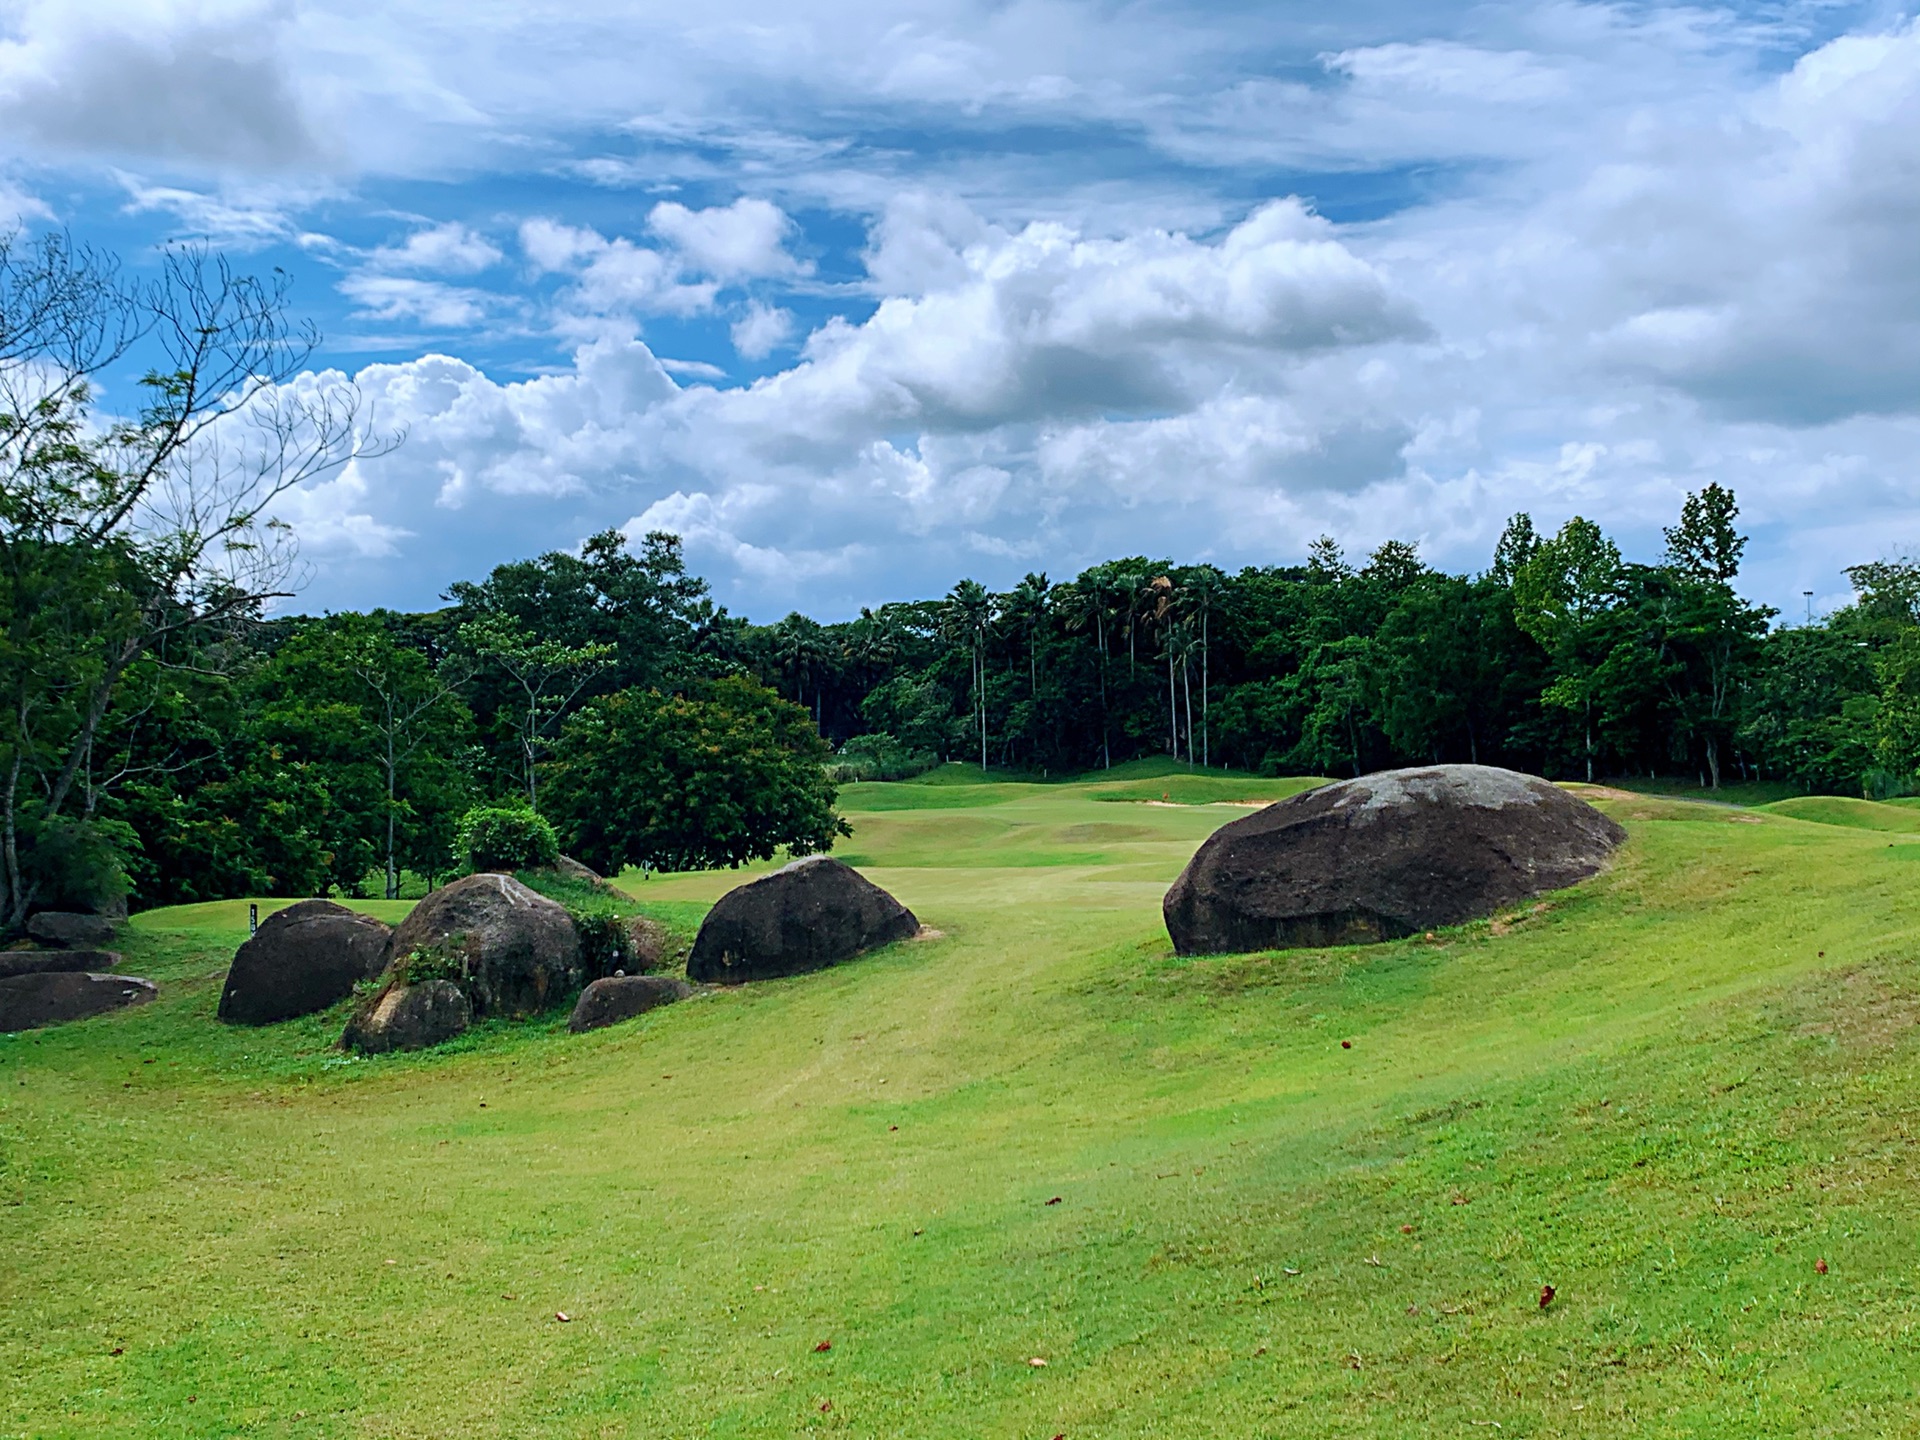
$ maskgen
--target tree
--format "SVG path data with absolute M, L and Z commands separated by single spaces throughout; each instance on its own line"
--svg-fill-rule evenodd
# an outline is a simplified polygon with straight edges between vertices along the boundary
M 317 337 L 285 319 L 286 277 L 246 278 L 194 246 L 169 251 L 153 282 L 127 282 L 112 261 L 53 236 L 34 244 L 0 237 L 0 581 L 7 634 L 0 652 L 0 891 L 0 911 L 17 926 L 36 900 L 23 855 L 38 834 L 89 820 L 103 789 L 81 783 L 136 666 L 251 618 L 288 578 L 296 560 L 288 531 L 270 518 L 271 505 L 286 491 L 385 446 L 369 439 L 356 393 L 348 385 L 292 386 Z M 144 403 L 133 416 L 95 415 L 92 378 L 122 360 L 139 343 L 159 361 L 141 382 Z
M 538 765 L 577 700 L 598 675 L 614 662 L 615 646 L 589 643 L 574 647 L 559 640 L 538 638 L 520 623 L 506 616 L 492 616 L 461 626 L 460 639 L 481 660 L 508 676 L 517 688 L 518 702 L 512 713 L 528 806 L 538 812 Z
M 773 856 L 782 846 L 795 855 L 825 851 L 852 830 L 832 808 L 837 793 L 823 766 L 830 753 L 805 710 L 744 676 L 692 683 L 684 696 L 632 689 L 593 701 L 567 723 L 551 764 L 548 802 L 569 853 L 610 875 L 631 864 L 671 870 L 729 867 Z
M 381 859 L 387 899 L 398 898 L 401 867 L 434 874 L 451 861 L 453 827 L 471 798 L 466 763 L 473 722 L 456 689 L 462 674 L 452 662 L 437 671 L 420 653 L 397 644 L 377 620 L 350 614 L 314 623 L 279 650 L 262 669 L 256 683 L 263 701 L 257 726 L 281 756 L 308 765 L 328 796 L 326 831 L 338 884 L 352 889 L 367 871 L 362 854 Z
M 1664 529 L 1668 564 L 1691 579 L 1725 584 L 1737 575 L 1741 556 L 1748 541 L 1735 530 L 1733 522 L 1739 511 L 1733 492 L 1715 482 L 1699 492 L 1686 495 L 1678 525 Z
M 1602 620 L 1621 576 L 1622 560 L 1617 546 L 1593 523 L 1575 515 L 1552 539 L 1540 544 L 1514 577 L 1515 617 L 1522 630 L 1541 644 L 1552 658 L 1556 677 L 1541 698 L 1547 703 L 1580 715 L 1582 723 L 1582 751 L 1587 781 L 1593 781 L 1601 670 L 1611 650 L 1602 644 Z
M 983 585 L 971 580 L 961 580 L 949 595 L 943 608 L 942 629 L 949 642 L 968 649 L 971 661 L 971 680 L 978 725 L 980 762 L 983 772 L 987 769 L 987 707 L 985 661 L 986 647 L 993 633 L 994 621 L 993 598 Z

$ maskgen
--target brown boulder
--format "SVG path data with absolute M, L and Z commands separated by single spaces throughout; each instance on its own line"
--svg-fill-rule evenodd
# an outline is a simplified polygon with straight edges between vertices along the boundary
M 802 973 L 829 966 L 867 949 L 908 938 L 918 930 L 918 920 L 899 901 L 843 863 L 824 855 L 804 858 L 728 892 L 710 910 L 697 935 L 686 968 L 694 981 L 730 984 Z
M 392 984 L 370 1003 L 352 1017 L 342 1037 L 341 1046 L 370 1054 L 427 1048 L 463 1033 L 472 1023 L 472 1009 L 465 993 L 451 981 L 436 978 L 417 985 Z
M 511 1016 L 535 1013 L 557 1003 L 577 987 L 582 979 L 581 946 L 573 921 L 564 907 L 540 895 L 509 875 L 488 873 L 466 876 L 426 896 L 392 933 L 386 954 L 389 964 L 419 950 L 450 949 L 461 953 L 464 982 L 476 1016 Z
M 17 950 L 0 952 L 0 978 L 29 974 L 103 972 L 116 968 L 122 959 L 120 953 L 98 950 Z
M 302 901 L 271 914 L 237 951 L 222 989 L 217 1017 L 230 1023 L 262 1025 L 316 1013 L 347 997 L 357 982 L 378 975 L 384 966 L 390 928 L 380 921 L 325 899 Z
M 65 949 L 100 949 L 111 942 L 117 928 L 117 920 L 105 915 L 56 911 L 43 911 L 31 915 L 27 921 L 27 932 L 30 938 L 42 945 Z
M 78 972 L 47 972 L 0 979 L 0 1032 L 13 1032 L 72 1022 L 153 1000 L 158 988 L 147 979 Z
M 559 855 L 550 868 L 557 874 L 565 878 L 582 882 L 604 889 L 612 888 L 607 880 L 584 864 L 566 855 Z
M 1221 828 L 1203 844 L 1164 899 L 1163 914 L 1178 954 L 1224 953 L 1385 940 L 1486 916 L 1503 906 L 1572 884 L 1602 870 L 1626 832 L 1593 807 L 1539 778 L 1486 766 L 1448 765 L 1376 773 L 1301 793 Z
M 569 1029 L 576 1033 L 611 1025 L 637 1016 L 657 1007 L 684 999 L 694 992 L 686 982 L 671 977 L 648 975 L 609 976 L 593 981 L 582 991 L 569 1020 Z

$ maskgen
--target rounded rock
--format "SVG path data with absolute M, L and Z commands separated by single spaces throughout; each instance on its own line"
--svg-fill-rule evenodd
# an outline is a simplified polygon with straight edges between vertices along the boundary
M 597 979 L 584 988 L 569 1019 L 568 1030 L 578 1033 L 619 1023 L 661 1006 L 687 998 L 694 991 L 686 982 L 672 977 L 649 975 L 627 975 Z
M 347 997 L 357 982 L 377 976 L 384 966 L 390 930 L 383 922 L 328 900 L 314 898 L 271 913 L 252 936 L 239 947 L 223 984 L 217 1018 L 230 1023 L 261 1026 L 319 1012 Z
M 803 973 L 829 966 L 871 948 L 912 937 L 920 923 L 899 901 L 843 863 L 826 856 L 806 857 L 728 892 L 713 906 L 700 928 L 687 963 L 687 974 L 693 981 L 731 984 Z
M 1398 938 L 1487 916 L 1504 906 L 1573 884 L 1602 870 L 1626 832 L 1598 810 L 1545 780 L 1493 766 L 1447 765 L 1381 772 L 1308 790 L 1219 829 L 1202 845 L 1163 900 L 1163 915 L 1177 952 L 1184 955 L 1350 944 Z
M 388 964 L 415 951 L 451 945 L 463 952 L 465 984 L 476 1016 L 521 1016 L 547 1009 L 575 990 L 582 978 L 581 946 L 572 918 L 564 907 L 532 890 L 508 874 L 484 873 L 464 877 L 431 893 L 395 928 L 387 948 Z

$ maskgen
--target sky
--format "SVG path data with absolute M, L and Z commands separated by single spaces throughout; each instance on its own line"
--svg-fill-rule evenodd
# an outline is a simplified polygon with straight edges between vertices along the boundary
M 827 620 L 978 579 L 996 588 L 1126 553 L 1238 567 L 1298 562 L 1323 532 L 1356 557 L 1396 537 L 1448 570 L 1481 570 L 1508 515 L 1525 509 L 1544 530 L 1584 514 L 1651 561 L 1685 494 L 1715 480 L 1735 490 L 1751 540 L 1741 588 L 1794 620 L 1845 601 L 1844 566 L 1920 548 L 1920 27 L 1911 11 L 1878 5 L 1324 4 L 711 0 L 694 8 L 614 1 L 0 0 L 0 225 L 63 229 L 147 267 L 169 240 L 204 239 L 247 268 L 289 272 L 292 308 L 324 332 L 304 385 L 356 383 L 377 423 L 405 443 L 282 498 L 306 564 L 295 610 L 435 606 L 449 584 L 609 528 L 674 531 L 727 606 L 764 622 L 797 608 Z M 123 376 L 102 401 L 135 403 Z

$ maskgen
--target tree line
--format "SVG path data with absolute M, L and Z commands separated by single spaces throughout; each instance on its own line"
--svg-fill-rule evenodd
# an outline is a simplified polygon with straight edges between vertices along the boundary
M 1226 570 L 1141 556 L 1106 561 L 1059 583 L 1034 573 L 1002 593 L 965 579 L 944 596 L 883 605 L 830 625 L 797 613 L 761 626 L 718 606 L 671 534 L 604 535 L 452 585 L 437 611 L 270 617 L 298 578 L 288 534 L 268 517 L 279 494 L 390 444 L 347 385 L 316 392 L 294 384 L 314 339 L 284 318 L 284 284 L 237 276 L 202 250 L 173 251 L 149 282 L 57 238 L 0 242 L 0 675 L 0 926 L 17 925 L 28 909 L 130 889 L 143 904 L 247 894 L 386 893 L 451 870 L 460 819 L 478 805 L 508 803 L 546 815 L 569 850 L 591 865 L 685 868 L 826 848 L 847 829 L 833 810 L 836 783 L 907 775 L 950 759 L 1041 777 L 1091 771 L 1145 755 L 1273 773 L 1355 774 L 1398 764 L 1474 760 L 1557 777 L 1672 776 L 1706 785 L 1767 778 L 1812 791 L 1889 796 L 1920 786 L 1920 564 L 1888 558 L 1849 569 L 1855 600 L 1821 621 L 1786 627 L 1736 589 L 1744 547 L 1734 494 L 1715 483 L 1687 497 L 1655 560 L 1631 562 L 1598 526 L 1578 516 L 1546 535 L 1524 513 L 1510 519 L 1484 571 L 1451 575 L 1399 540 L 1351 560 L 1331 537 L 1313 541 L 1304 563 Z M 106 420 L 94 413 L 93 377 L 138 355 L 152 358 L 136 415 Z

